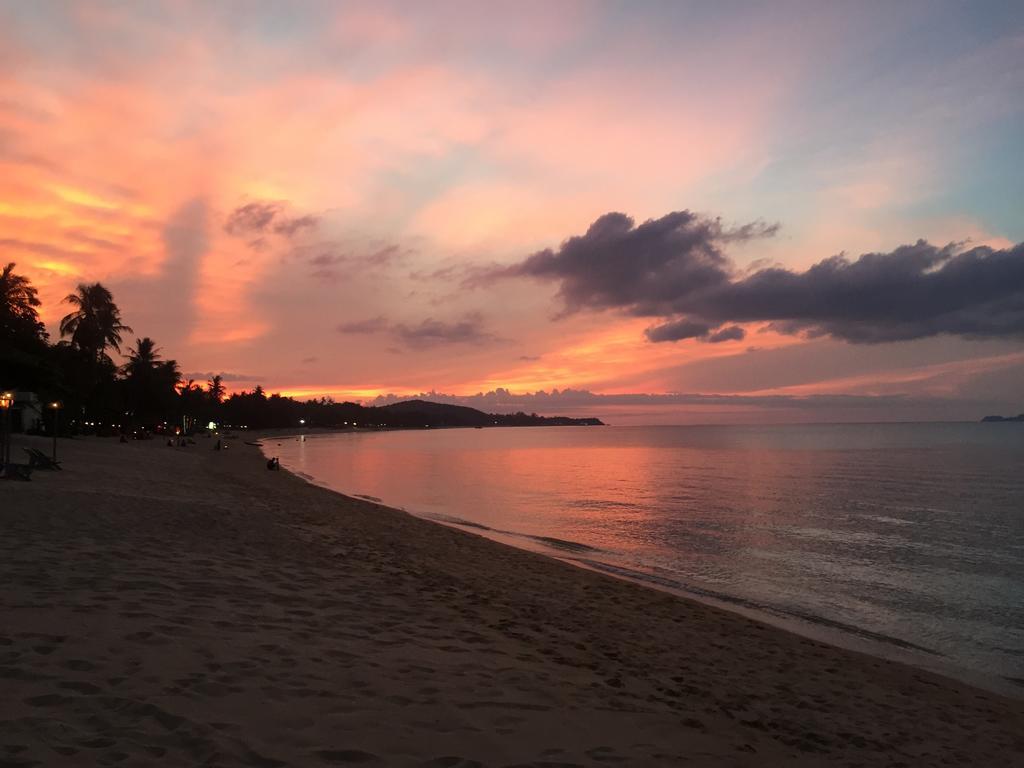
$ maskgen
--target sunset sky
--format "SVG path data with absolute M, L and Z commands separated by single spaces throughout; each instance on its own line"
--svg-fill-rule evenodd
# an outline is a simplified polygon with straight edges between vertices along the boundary
M 223 372 L 229 386 L 349 400 L 427 392 L 466 396 L 501 388 L 517 394 L 467 399 L 480 406 L 602 415 L 614 422 L 834 420 L 962 418 L 1024 409 L 1024 112 L 1024 3 L 948 2 L 846 3 L 522 2 L 496 3 L 0 2 L 0 262 L 12 261 L 38 285 L 51 336 L 67 307 L 59 302 L 79 281 L 103 281 L 138 335 L 149 336 L 194 379 Z

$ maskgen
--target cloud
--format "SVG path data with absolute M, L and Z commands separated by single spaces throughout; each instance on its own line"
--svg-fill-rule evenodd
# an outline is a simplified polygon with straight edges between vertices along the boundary
M 712 333 L 712 328 L 708 324 L 691 320 L 685 319 L 675 320 L 645 329 L 645 335 L 650 341 L 655 342 L 675 341 L 693 338 L 712 343 L 720 343 L 728 341 L 741 340 L 745 337 L 746 333 L 744 329 L 738 326 L 726 326 Z
M 380 333 L 389 330 L 391 326 L 385 317 L 379 315 L 378 317 L 360 321 L 338 324 L 337 329 L 340 333 L 350 334 L 366 335 Z
M 284 218 L 274 224 L 274 232 L 290 238 L 303 229 L 308 229 L 315 228 L 320 220 L 316 217 L 311 215 L 305 215 L 300 217 L 288 219 Z
M 711 343 L 719 343 L 729 341 L 737 341 L 742 340 L 746 337 L 746 332 L 743 328 L 733 325 L 731 326 L 725 326 L 709 336 L 707 340 Z
M 939 335 L 951 335 L 972 338 L 1024 337 L 1024 244 L 1004 249 L 978 247 L 963 251 L 956 245 L 938 247 L 921 240 L 886 253 L 868 253 L 852 261 L 841 255 L 827 259 L 800 273 L 778 268 L 761 270 L 739 281 L 721 284 L 679 303 L 679 310 L 708 323 L 735 322 L 769 322 L 773 330 L 789 334 L 826 335 L 853 343 L 874 343 L 916 339 Z
M 613 309 L 637 316 L 660 317 L 663 322 L 646 330 L 648 340 L 661 342 L 695 338 L 713 343 L 743 339 L 746 333 L 737 323 L 765 323 L 777 333 L 832 337 L 854 343 L 876 343 L 923 338 L 943 334 L 973 338 L 1024 337 L 1024 245 L 998 250 L 986 246 L 964 250 L 960 243 L 938 247 L 921 240 L 886 253 L 867 253 L 852 261 L 843 255 L 827 258 L 801 273 L 775 266 L 741 274 L 722 250 L 726 244 L 772 236 L 778 228 L 757 222 L 732 229 L 724 228 L 719 221 L 681 210 L 637 226 L 622 213 L 607 213 L 595 221 L 584 235 L 568 238 L 557 250 L 545 249 L 510 267 L 492 272 L 492 277 L 522 276 L 558 282 L 565 313 Z
M 408 348 L 418 348 L 454 344 L 480 345 L 505 341 L 499 337 L 485 329 L 485 321 L 479 312 L 468 312 L 460 319 L 453 321 L 438 320 L 430 316 L 416 324 L 392 323 L 382 316 L 356 322 L 342 323 L 336 327 L 340 333 L 364 335 L 387 333 Z
M 265 380 L 265 377 L 240 373 L 207 371 L 205 372 L 186 372 L 181 375 L 186 380 L 192 379 L 196 381 L 207 381 L 211 379 L 216 375 L 220 376 L 223 382 L 260 382 Z
M 325 241 L 297 246 L 290 251 L 290 258 L 305 262 L 311 268 L 310 275 L 319 278 L 330 281 L 338 280 L 346 274 L 342 267 L 350 273 L 389 269 L 407 259 L 415 250 L 398 244 L 375 241 L 368 243 L 347 243 L 340 241 Z
M 210 248 L 209 207 L 205 199 L 197 197 L 184 202 L 168 217 L 160 231 L 160 238 L 165 256 L 158 271 L 150 275 L 139 275 L 130 270 L 124 270 L 131 276 L 111 278 L 109 283 L 126 316 L 132 318 L 131 324 L 140 335 L 153 335 L 166 348 L 178 348 L 187 343 L 190 333 L 198 321 L 197 299 L 203 261 Z
M 557 250 L 546 249 L 532 255 L 519 264 L 504 270 L 502 274 L 560 281 L 560 293 L 567 314 L 588 309 L 621 309 L 635 315 L 654 316 L 671 313 L 681 298 L 728 281 L 731 265 L 721 248 L 725 243 L 774 235 L 778 227 L 755 223 L 732 230 L 725 229 L 719 221 L 687 211 L 676 211 L 636 226 L 634 220 L 622 213 L 612 212 L 599 217 L 582 236 L 569 237 Z
M 707 338 L 711 327 L 704 323 L 683 319 L 668 322 L 646 329 L 645 334 L 649 340 L 653 342 L 674 341 L 692 338 Z
M 472 395 L 445 394 L 436 392 L 380 395 L 367 404 L 382 405 L 409 399 L 420 399 L 473 407 L 489 412 L 513 412 L 519 410 L 532 410 L 541 413 L 574 412 L 582 409 L 597 412 L 608 406 L 620 407 L 654 405 L 665 406 L 730 406 L 818 410 L 838 407 L 851 408 L 873 408 L 915 404 L 941 405 L 952 401 L 948 398 L 913 396 L 901 393 L 874 395 L 848 394 L 764 395 L 687 393 L 652 394 L 644 393 L 598 394 L 585 390 L 571 389 L 517 393 L 503 388 Z M 955 402 L 971 404 L 972 400 L 961 400 Z
M 471 312 L 466 314 L 460 321 L 448 322 L 428 318 L 413 326 L 402 324 L 396 325 L 393 330 L 398 339 L 408 346 L 432 346 L 444 344 L 472 344 L 476 345 L 499 341 L 498 337 L 483 328 L 483 319 L 480 313 Z
M 272 232 L 290 239 L 305 229 L 313 229 L 319 224 L 319 218 L 309 214 L 297 217 L 287 216 L 283 203 L 272 201 L 256 201 L 236 208 L 227 217 L 223 228 L 230 235 L 252 237 Z M 258 237 L 252 242 L 259 243 Z
M 255 202 L 238 207 L 229 214 L 225 223 L 224 228 L 228 234 L 237 235 L 265 232 L 280 210 L 280 205 L 276 203 L 267 203 Z

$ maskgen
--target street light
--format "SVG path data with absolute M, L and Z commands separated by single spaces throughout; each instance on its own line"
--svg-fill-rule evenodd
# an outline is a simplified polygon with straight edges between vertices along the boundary
M 10 463 L 10 419 L 9 415 L 14 399 L 13 393 L 9 392 L 0 392 L 0 411 L 2 411 L 2 417 L 0 417 L 0 468 L 6 472 L 6 465 Z
M 55 463 L 57 459 L 57 436 L 59 424 L 59 411 L 63 405 L 58 401 L 53 401 L 46 406 L 52 410 L 53 410 L 53 438 L 52 459 Z

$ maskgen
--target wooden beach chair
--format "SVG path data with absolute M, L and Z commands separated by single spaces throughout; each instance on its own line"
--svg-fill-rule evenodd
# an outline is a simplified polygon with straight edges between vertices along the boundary
M 61 470 L 61 462 L 53 459 L 36 448 L 26 447 L 24 449 L 29 456 L 29 466 L 35 469 Z
M 0 464 L 0 479 L 30 481 L 31 479 L 32 467 L 29 465 L 11 463 Z

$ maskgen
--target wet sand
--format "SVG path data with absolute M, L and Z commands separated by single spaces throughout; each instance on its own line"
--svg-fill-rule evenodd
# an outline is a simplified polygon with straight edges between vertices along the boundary
M 60 442 L 65 472 L 36 473 L 32 482 L 0 484 L 0 765 L 459 766 L 566 765 L 1024 765 L 1024 704 L 919 670 L 815 642 L 725 611 L 584 570 L 305 483 L 287 472 L 269 473 L 257 449 L 237 442 L 226 452 L 214 452 L 209 439 L 189 448 L 90 439 Z

